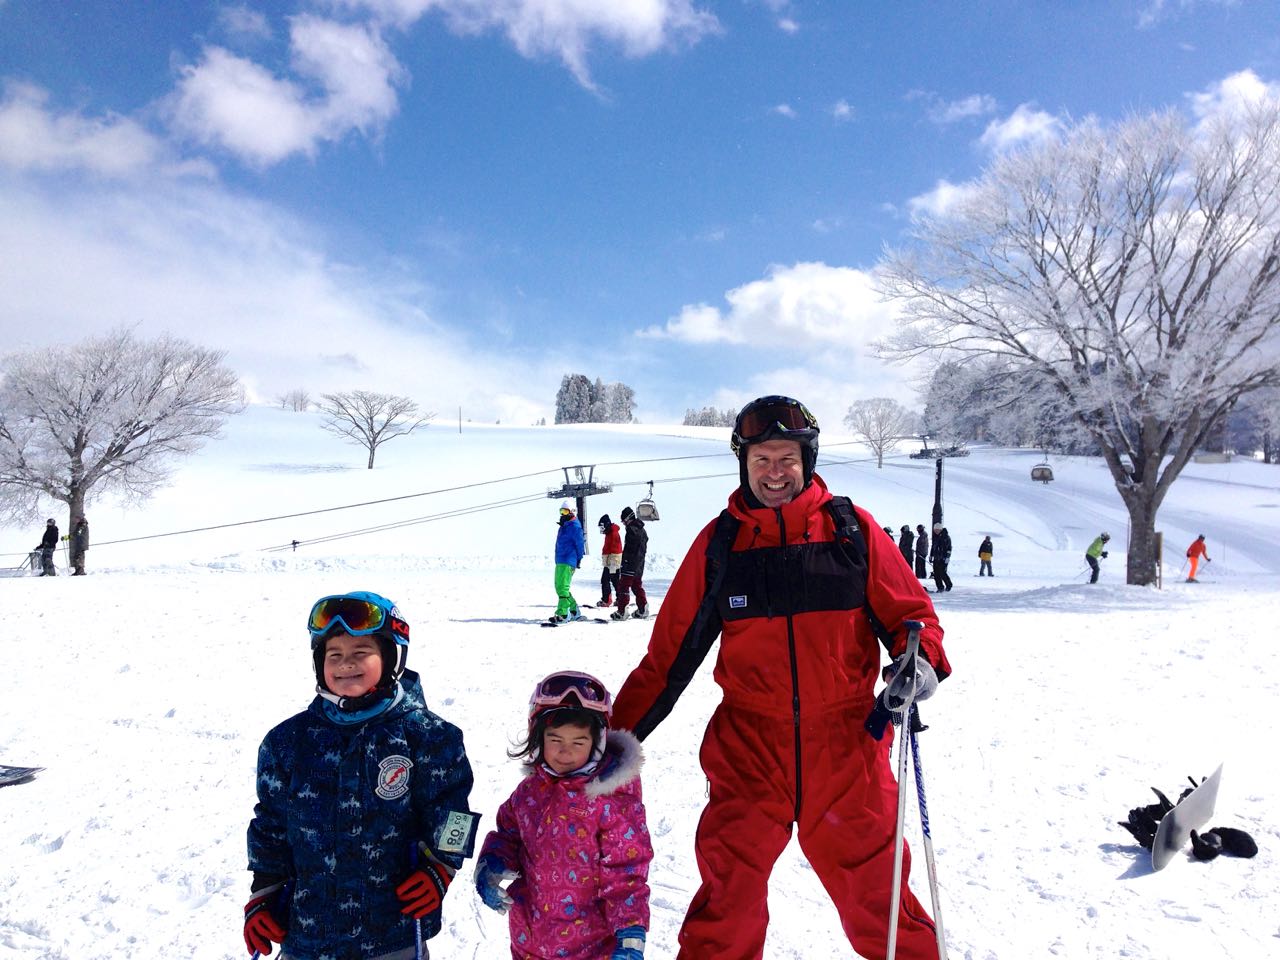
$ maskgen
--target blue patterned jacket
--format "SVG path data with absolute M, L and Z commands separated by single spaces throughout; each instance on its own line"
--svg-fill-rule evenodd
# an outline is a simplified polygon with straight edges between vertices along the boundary
M 248 867 L 259 875 L 292 880 L 288 907 L 272 911 L 288 930 L 282 950 L 293 960 L 363 960 L 414 945 L 414 921 L 402 915 L 394 889 L 411 871 L 411 845 L 424 840 L 440 859 L 456 870 L 472 852 L 475 819 L 468 819 L 468 797 L 474 781 L 460 730 L 426 709 L 418 674 L 406 670 L 401 680 L 405 697 L 381 714 L 357 725 L 339 725 L 325 716 L 318 696 L 307 709 L 270 730 L 259 749 L 255 814 L 248 831 Z M 439 910 L 422 921 L 423 938 L 434 936 L 441 927 Z

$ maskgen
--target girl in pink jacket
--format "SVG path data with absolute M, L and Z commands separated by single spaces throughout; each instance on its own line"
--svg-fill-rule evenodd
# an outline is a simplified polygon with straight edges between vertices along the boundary
M 627 731 L 608 731 L 613 699 L 602 683 L 588 674 L 567 671 L 552 674 L 538 683 L 530 702 L 527 738 L 511 756 L 525 758 L 526 776 L 497 813 L 497 826 L 484 841 L 475 871 L 476 889 L 487 907 L 508 913 L 513 960 L 642 960 L 649 917 L 647 874 L 652 854 L 639 778 L 643 757 L 639 741 Z

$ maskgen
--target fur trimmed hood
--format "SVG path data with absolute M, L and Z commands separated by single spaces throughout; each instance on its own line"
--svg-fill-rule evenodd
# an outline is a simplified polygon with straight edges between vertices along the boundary
M 593 797 L 605 796 L 639 777 L 644 763 L 643 749 L 640 742 L 631 732 L 623 730 L 609 730 L 606 735 L 605 757 L 600 775 L 589 781 L 584 788 L 584 794 Z

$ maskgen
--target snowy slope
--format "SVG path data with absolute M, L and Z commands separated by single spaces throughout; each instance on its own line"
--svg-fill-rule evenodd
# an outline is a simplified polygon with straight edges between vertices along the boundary
M 245 827 L 252 807 L 255 749 L 266 730 L 312 696 L 303 616 L 317 595 L 370 588 L 397 599 L 414 627 L 410 665 L 422 672 L 432 708 L 464 729 L 477 780 L 472 806 L 491 817 L 518 775 L 503 753 L 520 731 L 530 685 L 561 666 L 591 670 L 616 689 L 648 642 L 645 624 L 581 624 L 550 632 L 531 625 L 550 611 L 555 502 L 544 497 L 566 463 L 598 463 L 596 476 L 619 486 L 588 506 L 589 523 L 654 489 L 663 519 L 652 526 L 650 588 L 656 602 L 695 531 L 718 511 L 737 474 L 721 431 L 657 427 L 519 428 L 442 424 L 385 446 L 374 471 L 303 415 L 256 409 L 229 424 L 226 437 L 178 469 L 173 485 L 139 511 L 101 503 L 88 510 L 94 535 L 87 579 L 0 579 L 7 614 L 0 652 L 16 677 L 0 704 L 0 763 L 46 765 L 34 783 L 0 790 L 0 958 L 241 957 Z M 955 541 L 954 592 L 937 600 L 955 673 L 925 710 L 931 729 L 921 737 L 951 956 L 969 958 L 1085 957 L 1174 958 L 1275 956 L 1280 944 L 1280 896 L 1274 882 L 1280 773 L 1257 747 L 1276 738 L 1280 660 L 1272 626 L 1280 615 L 1280 472 L 1254 463 L 1192 466 L 1161 513 L 1170 570 L 1165 590 L 1123 587 L 1124 510 L 1098 460 L 1054 458 L 1057 481 L 1046 487 L 1028 479 L 1035 452 L 982 449 L 945 465 L 946 522 Z M 697 883 L 691 839 L 705 793 L 696 748 L 718 696 L 707 663 L 671 716 L 646 743 L 645 792 L 655 844 L 650 957 L 672 957 L 679 922 Z M 1133 806 L 1226 762 L 1215 822 L 1248 829 L 1263 850 L 1255 861 L 1178 859 L 1159 875 L 1116 822 Z M 827 436 L 821 473 L 891 527 L 928 521 L 933 465 L 896 457 L 878 471 L 862 449 Z M 773 874 L 768 957 L 852 957 L 824 893 L 793 844 Z M 506 957 L 505 922 L 472 897 L 465 873 L 446 901 L 446 930 L 431 945 L 435 957 Z M 510 478 L 520 479 L 304 518 L 113 546 L 110 541 Z M 527 502 L 279 552 L 263 548 L 526 497 Z M 1208 534 L 1211 564 L 1201 585 L 1179 583 L 1180 554 L 1199 531 Z M 1082 549 L 1103 528 L 1115 537 L 1100 585 L 1086 585 Z M 977 543 L 985 532 L 996 542 L 995 579 L 977 579 Z M 0 550 L 23 552 L 40 531 L 2 529 Z M 592 598 L 599 574 L 593 552 L 578 578 L 578 597 Z

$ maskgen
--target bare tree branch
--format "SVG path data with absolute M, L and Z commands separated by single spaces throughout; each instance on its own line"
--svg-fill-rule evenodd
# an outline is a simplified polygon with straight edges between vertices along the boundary
M 226 417 L 243 409 L 242 391 L 237 377 L 222 365 L 225 355 L 167 336 L 152 342 L 138 341 L 130 331 L 122 330 L 67 348 L 54 348 L 4 357 L 0 385 L 0 507 L 8 517 L 26 519 L 36 514 L 41 496 L 67 503 L 72 517 L 82 512 L 89 500 L 111 490 L 135 501 L 144 499 L 168 479 L 174 459 L 192 452 L 217 435 Z
M 1280 103 L 1270 99 L 1193 129 L 1175 112 L 1135 117 L 1107 129 L 1090 120 L 1068 129 L 1060 139 L 997 159 L 973 186 L 970 199 L 951 213 L 918 221 L 908 247 L 887 253 L 880 270 L 882 293 L 903 303 L 904 322 L 897 334 L 880 346 L 885 357 L 998 358 L 1028 387 L 1045 395 L 1038 407 L 1059 409 L 1098 444 L 1131 517 L 1128 582 L 1143 584 L 1155 581 L 1154 528 L 1156 514 L 1170 486 L 1207 435 L 1245 394 L 1280 382 Z
M 368 391 L 357 390 L 348 392 L 323 395 L 319 408 L 326 418 L 321 428 L 367 449 L 367 468 L 372 470 L 377 448 L 391 439 L 412 433 L 416 428 L 433 420 L 437 414 L 430 412 L 419 415 L 416 403 L 408 398 Z

